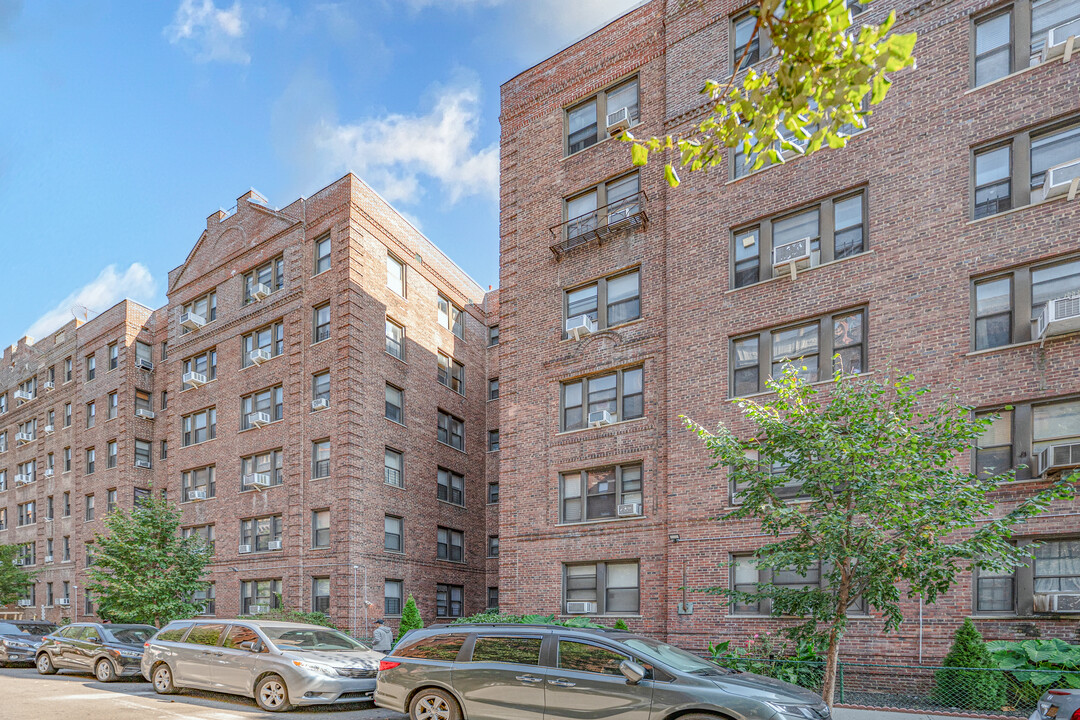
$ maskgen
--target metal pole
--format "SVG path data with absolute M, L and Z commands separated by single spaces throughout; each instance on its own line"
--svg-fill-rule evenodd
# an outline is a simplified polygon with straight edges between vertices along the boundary
M 351 613 L 350 624 L 353 637 L 358 638 L 357 630 L 358 630 L 356 622 L 357 618 L 356 606 L 357 604 L 357 565 L 353 565 L 352 580 L 353 590 L 352 594 Z
M 73 622 L 78 622 L 78 585 L 72 585 L 72 589 L 74 592 L 73 603 L 74 607 L 73 612 Z
M 920 594 L 919 601 L 919 621 L 918 644 L 918 660 L 920 665 L 923 664 L 923 599 Z
M 364 568 L 363 589 L 363 602 L 364 624 L 365 638 L 369 630 L 369 623 L 368 608 L 369 604 L 368 595 L 368 590 L 367 567 Z

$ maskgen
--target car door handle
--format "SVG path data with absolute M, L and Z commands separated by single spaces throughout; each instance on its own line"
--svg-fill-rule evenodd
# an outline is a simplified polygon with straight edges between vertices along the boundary
M 514 678 L 522 682 L 535 683 L 539 683 L 543 681 L 542 678 L 538 678 L 533 676 L 527 675 L 521 675 L 516 677 Z
M 557 679 L 555 680 L 549 680 L 550 684 L 560 687 L 573 687 L 577 684 L 564 679 Z

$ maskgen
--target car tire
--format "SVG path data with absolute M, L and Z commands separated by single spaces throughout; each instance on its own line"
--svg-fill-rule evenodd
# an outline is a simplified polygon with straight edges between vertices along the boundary
M 411 720 L 462 720 L 461 710 L 456 700 L 447 692 L 434 688 L 426 688 L 417 692 L 410 702 L 409 713 Z
M 284 680 L 280 676 L 272 674 L 261 678 L 255 687 L 255 700 L 262 710 L 272 712 L 283 712 L 291 709 L 287 686 Z
M 94 676 L 99 682 L 106 683 L 115 681 L 117 678 L 117 674 L 111 661 L 105 658 L 101 658 L 95 663 L 94 670 Z
M 53 675 L 57 673 L 57 669 L 51 660 L 51 656 L 46 652 L 42 652 L 38 656 L 35 663 L 39 674 L 46 675 Z
M 167 663 L 161 663 L 154 667 L 151 674 L 151 678 L 154 689 L 158 694 L 169 695 L 176 694 L 179 690 L 174 683 L 171 669 Z

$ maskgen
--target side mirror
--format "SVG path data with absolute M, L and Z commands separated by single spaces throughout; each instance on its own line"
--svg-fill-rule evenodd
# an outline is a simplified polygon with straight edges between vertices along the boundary
M 646 670 L 640 665 L 629 660 L 625 660 L 620 663 L 619 668 L 620 672 L 626 677 L 628 684 L 635 685 L 639 683 L 646 675 Z
M 244 641 L 246 642 L 241 642 L 239 647 L 249 651 L 255 653 L 261 652 L 262 647 L 260 641 Z

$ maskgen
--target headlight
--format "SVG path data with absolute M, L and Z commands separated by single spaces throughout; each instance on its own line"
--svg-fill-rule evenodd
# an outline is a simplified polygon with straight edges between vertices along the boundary
M 34 648 L 30 644 L 12 640 L 3 640 L 2 643 L 4 647 L 15 649 L 21 649 L 28 650 Z
M 115 651 L 122 657 L 131 658 L 142 658 L 142 653 L 136 651 L 128 650 L 119 650 Z
M 801 720 L 818 720 L 822 717 L 812 706 L 803 704 L 788 704 L 764 701 L 764 704 L 784 716 Z
M 296 667 L 312 672 L 330 676 L 338 676 L 338 672 L 335 668 L 325 665 L 304 661 L 294 660 L 293 663 Z

